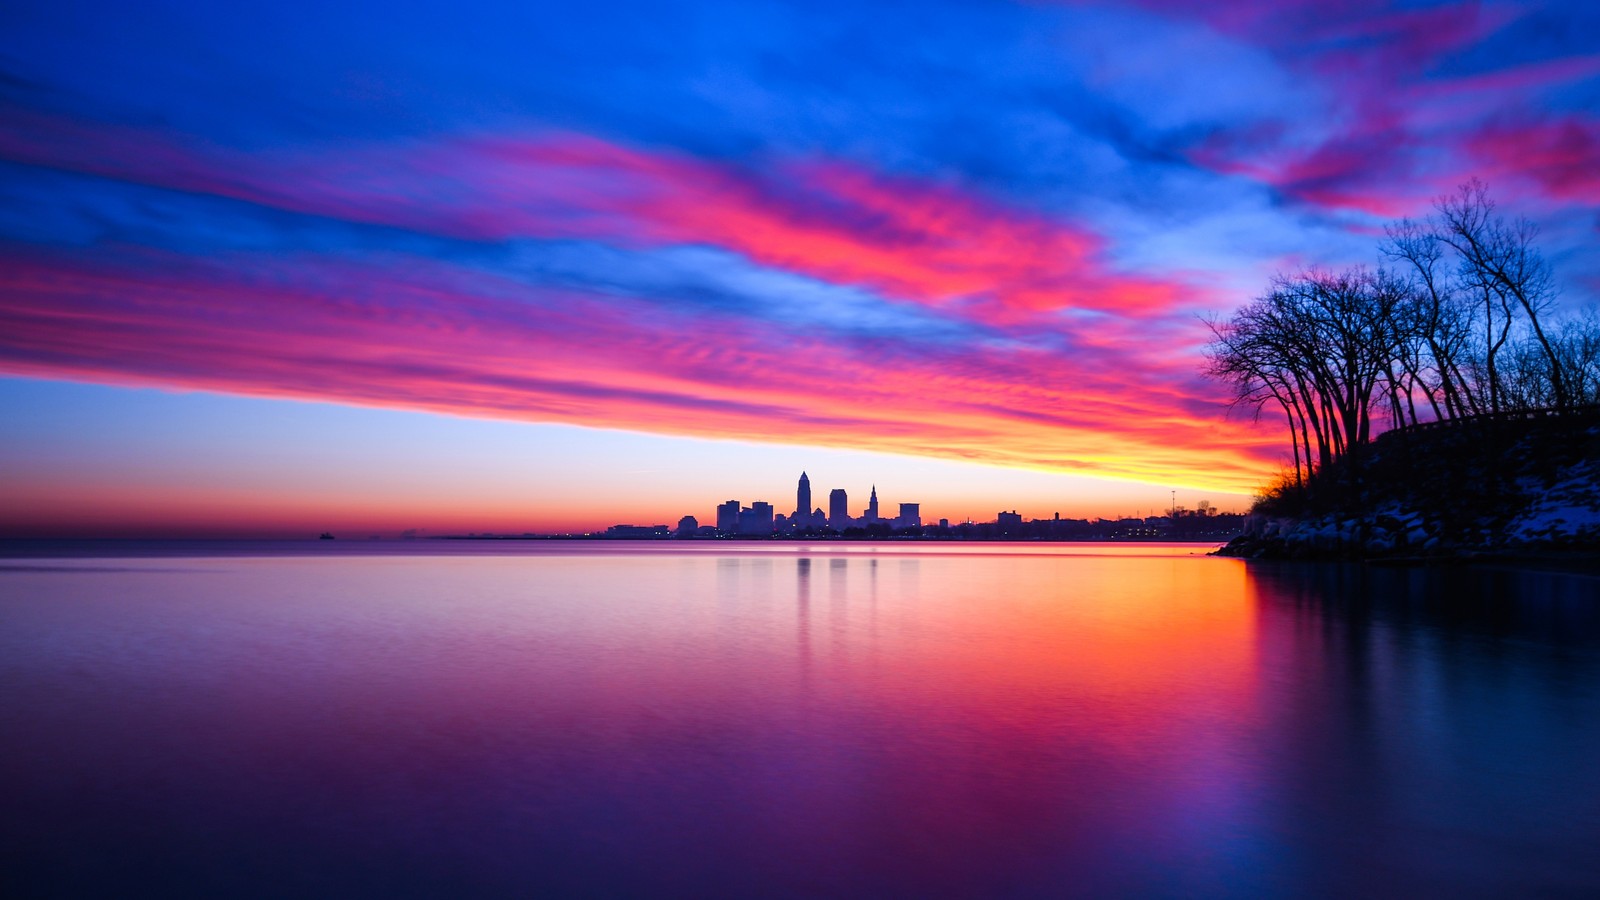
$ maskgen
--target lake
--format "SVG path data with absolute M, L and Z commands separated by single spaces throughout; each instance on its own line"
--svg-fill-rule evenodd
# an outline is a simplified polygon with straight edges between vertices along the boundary
M 10 896 L 1064 896 L 1588 894 L 1600 887 L 1600 579 L 1493 568 L 1380 569 L 1208 559 L 1197 545 L 317 542 L 293 545 L 127 544 L 76 550 L 14 544 L 0 562 L 0 892 Z

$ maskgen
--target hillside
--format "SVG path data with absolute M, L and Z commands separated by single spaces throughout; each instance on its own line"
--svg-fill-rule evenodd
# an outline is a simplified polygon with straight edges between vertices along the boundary
M 1600 555 L 1600 407 L 1588 407 L 1559 414 L 1543 411 L 1475 417 L 1385 433 L 1360 454 L 1319 475 L 1306 491 L 1262 501 L 1247 523 L 1245 534 L 1228 545 L 1220 554 L 1250 558 L 1311 559 L 1466 558 L 1487 556 Z

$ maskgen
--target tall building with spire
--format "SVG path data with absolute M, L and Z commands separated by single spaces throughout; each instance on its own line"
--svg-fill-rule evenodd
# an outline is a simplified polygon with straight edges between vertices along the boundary
M 797 499 L 794 517 L 800 528 L 809 524 L 812 511 L 810 482 L 807 473 L 803 471 L 799 479 L 797 491 Z
M 868 524 L 872 524 L 879 521 L 879 505 L 875 485 L 875 483 L 872 487 L 870 499 L 864 517 L 864 521 Z

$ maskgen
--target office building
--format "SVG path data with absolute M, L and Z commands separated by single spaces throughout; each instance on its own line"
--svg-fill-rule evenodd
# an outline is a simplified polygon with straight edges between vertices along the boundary
M 896 520 L 896 527 L 903 528 L 920 528 L 920 503 L 900 503 L 899 508 L 899 515 Z
M 750 507 L 740 511 L 737 515 L 737 530 L 739 534 L 762 535 L 770 535 L 774 528 L 774 519 L 773 508 L 770 503 L 762 501 L 754 501 Z
M 719 531 L 729 534 L 738 532 L 741 502 L 735 499 L 726 501 L 717 507 L 716 527 Z

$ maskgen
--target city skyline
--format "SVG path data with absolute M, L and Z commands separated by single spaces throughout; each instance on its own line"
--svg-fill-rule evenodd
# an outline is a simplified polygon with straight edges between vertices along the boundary
M 143 390 L 126 397 L 115 388 L 38 382 L 11 425 L 12 441 L 0 442 L 0 466 L 14 477 L 0 480 L 0 537 L 138 537 L 306 538 L 326 530 L 339 535 L 586 533 L 624 522 L 673 523 L 689 509 L 711 522 L 715 504 L 732 496 L 774 498 L 788 494 L 774 471 L 820 472 L 827 483 L 871 486 L 882 472 L 898 472 L 931 514 L 954 521 L 981 520 L 1003 507 L 1045 518 L 1057 511 L 1074 518 L 1143 513 L 1167 507 L 1171 485 L 1147 486 L 1130 502 L 1126 485 L 1035 471 L 959 465 L 941 460 L 812 448 L 789 448 L 635 435 L 619 446 L 591 433 L 488 420 L 441 421 L 430 415 L 391 410 L 339 408 L 261 398 L 238 399 Z M 518 462 L 556 439 L 568 442 L 559 471 L 547 472 Z M 99 441 L 67 444 L 91 416 Z M 272 443 L 281 429 L 308 435 L 305 441 L 286 446 Z M 1248 497 L 1189 492 L 1242 508 Z M 187 435 L 182 444 L 170 444 L 163 434 L 176 427 Z M 148 458 L 156 453 L 167 461 L 157 467 Z M 384 464 L 367 465 L 369 453 Z M 370 444 L 367 433 L 385 438 Z
M 924 517 L 921 501 L 897 501 L 891 506 L 897 513 L 884 516 L 875 481 L 869 489 L 869 497 L 859 515 L 850 515 L 847 489 L 834 488 L 829 491 L 830 512 L 816 506 L 808 510 L 814 496 L 808 471 L 802 471 L 796 482 L 794 509 L 788 513 L 778 512 L 779 506 L 768 500 L 732 498 L 718 502 L 709 519 L 691 512 L 676 518 L 676 526 L 663 521 L 650 524 L 634 521 L 619 522 L 604 529 L 560 533 L 556 536 L 594 536 L 631 538 L 672 536 L 682 538 L 798 536 L 813 534 L 836 534 L 886 537 L 917 532 L 947 536 L 952 526 L 999 525 L 1001 534 L 1020 534 L 1024 524 L 1103 522 L 1165 528 L 1185 515 L 1239 517 L 1239 511 L 1218 509 L 1209 499 L 1199 499 L 1193 508 L 1177 503 L 1177 491 L 1171 491 L 1172 503 L 1165 509 L 1114 515 L 1063 516 L 1059 510 L 1043 516 L 1026 516 L 1014 509 L 997 511 L 989 517 L 968 516 L 954 520 L 938 514 Z M 471 536 L 496 536 L 495 532 L 473 532 Z
M 870 489 L 870 497 L 859 516 L 852 516 L 849 511 L 847 490 L 833 487 L 829 493 L 829 508 L 812 507 L 811 483 L 807 471 L 802 471 L 797 481 L 795 508 L 788 514 L 777 512 L 772 504 L 762 500 L 753 500 L 750 507 L 743 507 L 739 499 L 730 499 L 718 505 L 715 528 L 725 533 L 760 534 L 799 532 L 814 529 L 841 531 L 853 527 L 868 527 L 880 524 L 895 528 L 918 527 L 922 525 L 919 501 L 910 501 L 899 503 L 899 513 L 892 517 L 881 517 L 876 482 Z M 690 516 L 680 521 L 680 530 Z

